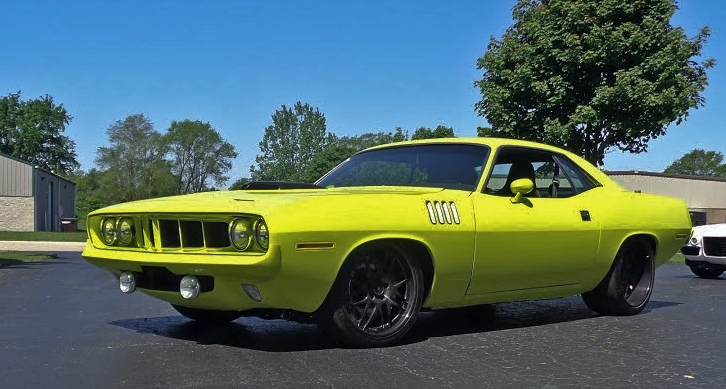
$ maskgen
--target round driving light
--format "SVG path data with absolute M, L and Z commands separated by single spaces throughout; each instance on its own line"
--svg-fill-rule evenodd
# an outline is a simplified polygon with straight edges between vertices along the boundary
M 123 218 L 118 221 L 116 232 L 119 243 L 126 246 L 130 245 L 133 241 L 134 237 L 134 229 L 133 220 L 129 218 Z
M 184 276 L 180 282 L 180 293 L 184 299 L 195 299 L 199 295 L 200 291 L 200 285 L 197 277 L 193 276 Z
M 229 238 L 231 242 L 238 250 L 242 251 L 248 248 L 250 244 L 251 236 L 251 230 L 249 224 L 243 219 L 237 219 L 232 222 L 230 227 L 229 234 Z
M 259 220 L 256 225 L 255 232 L 255 238 L 258 244 L 263 250 L 267 250 L 269 246 L 269 234 L 268 229 L 266 224 L 263 220 Z
M 101 232 L 102 238 L 105 244 L 110 246 L 116 243 L 117 238 L 116 227 L 116 221 L 112 218 L 104 218 L 101 223 Z
M 698 241 L 698 239 L 694 237 L 692 239 L 691 237 L 690 243 L 693 245 L 697 245 Z
M 128 294 L 133 293 L 136 289 L 136 282 L 134 274 L 130 272 L 123 272 L 119 277 L 119 285 L 120 289 L 123 293 Z

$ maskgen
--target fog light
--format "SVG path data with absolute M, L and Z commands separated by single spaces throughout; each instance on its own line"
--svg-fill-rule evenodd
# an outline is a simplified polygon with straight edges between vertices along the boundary
M 136 289 L 136 282 L 134 274 L 130 272 L 122 272 L 119 277 L 119 284 L 120 290 L 124 293 L 128 294 L 133 293 Z
M 261 300 L 261 295 L 258 289 L 255 285 L 249 284 L 242 284 L 242 287 L 247 294 L 252 300 L 256 302 L 260 302 Z
M 199 295 L 200 291 L 200 285 L 197 277 L 193 276 L 184 276 L 180 283 L 180 292 L 183 298 L 188 299 L 195 299 Z

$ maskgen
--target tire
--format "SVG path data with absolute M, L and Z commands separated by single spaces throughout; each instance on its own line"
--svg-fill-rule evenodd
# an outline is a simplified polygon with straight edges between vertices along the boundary
M 423 301 L 424 291 L 423 271 L 414 259 L 397 245 L 390 243 L 381 243 L 367 246 L 354 252 L 346 261 L 317 316 L 319 325 L 324 332 L 328 333 L 344 344 L 354 347 L 383 347 L 393 345 L 402 339 L 415 323 Z
M 716 279 L 725 271 L 723 270 L 717 269 L 710 267 L 706 265 L 692 265 L 694 266 L 689 266 L 692 272 L 697 276 L 701 278 L 712 279 Z
M 588 308 L 603 315 L 624 316 L 637 314 L 641 312 L 649 301 L 651 296 L 655 277 L 654 256 L 653 248 L 644 237 L 633 237 L 626 240 L 618 251 L 610 271 L 594 290 L 582 294 L 582 297 Z
M 171 304 L 175 310 L 184 316 L 200 323 L 214 325 L 226 324 L 237 319 L 242 316 L 240 312 L 234 311 L 229 311 L 207 310 L 192 308 Z

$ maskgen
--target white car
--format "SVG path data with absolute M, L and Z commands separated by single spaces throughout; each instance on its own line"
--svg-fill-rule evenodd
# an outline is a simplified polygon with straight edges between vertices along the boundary
M 695 275 L 704 278 L 718 278 L 726 269 L 726 223 L 697 226 L 693 227 L 691 237 L 687 243 L 680 249 L 686 258 L 685 263 Z

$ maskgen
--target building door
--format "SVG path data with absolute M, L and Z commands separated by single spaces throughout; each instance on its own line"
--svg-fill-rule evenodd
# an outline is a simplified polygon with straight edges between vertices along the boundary
M 48 194 L 47 198 L 48 200 L 46 218 L 46 226 L 45 231 L 54 231 L 54 206 L 53 208 L 54 203 L 54 199 L 53 195 L 54 191 L 54 186 L 52 181 L 49 181 L 48 190 Z

